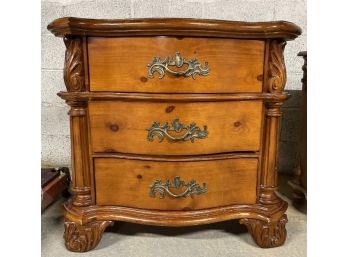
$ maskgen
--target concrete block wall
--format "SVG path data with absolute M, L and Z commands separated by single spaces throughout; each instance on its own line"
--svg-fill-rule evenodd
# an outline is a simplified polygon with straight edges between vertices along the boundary
M 286 89 L 295 95 L 283 108 L 284 116 L 282 123 L 280 153 L 280 172 L 289 172 L 295 164 L 295 150 L 297 144 L 298 112 L 301 85 L 302 69 L 302 58 L 297 57 L 297 53 L 306 49 L 307 26 L 306 21 L 306 0 L 179 0 L 52 0 L 42 0 L 41 9 L 42 23 L 41 27 L 42 37 L 42 110 L 42 166 L 46 167 L 66 165 L 70 166 L 70 146 L 68 108 L 63 101 L 55 94 L 59 91 L 65 90 L 63 79 L 63 68 L 65 47 L 61 38 L 54 37 L 46 28 L 47 24 L 58 17 L 71 16 L 90 18 L 132 18 L 155 17 L 180 17 L 249 21 L 284 20 L 295 22 L 303 29 L 303 33 L 297 40 L 288 42 L 285 52 L 285 58 L 288 74 Z

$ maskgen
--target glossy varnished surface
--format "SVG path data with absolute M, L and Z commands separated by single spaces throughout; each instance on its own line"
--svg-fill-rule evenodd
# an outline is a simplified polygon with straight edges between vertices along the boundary
M 73 179 L 72 188 L 73 196 L 65 205 L 65 244 L 69 250 L 79 252 L 89 251 L 97 245 L 105 228 L 115 221 L 126 221 L 152 225 L 181 226 L 204 224 L 231 219 L 241 219 L 259 247 L 273 247 L 282 245 L 286 238 L 286 209 L 288 204 L 277 196 L 278 147 L 280 108 L 287 96 L 283 91 L 286 81 L 286 72 L 283 52 L 286 42 L 299 36 L 302 30 L 294 24 L 282 21 L 268 22 L 242 22 L 190 19 L 152 19 L 102 20 L 71 18 L 61 18 L 52 22 L 48 28 L 54 35 L 64 37 L 66 48 L 64 71 L 64 81 L 68 92 L 58 94 L 70 105 Z M 177 50 L 187 59 L 195 57 L 201 62 L 207 61 L 211 69 L 211 77 L 197 77 L 196 81 L 166 76 L 160 82 L 157 76 L 152 80 L 147 79 L 147 65 L 156 54 L 160 57 L 172 56 Z M 196 179 L 197 183 L 207 183 L 209 193 L 177 201 L 147 197 L 151 179 L 172 179 L 175 175 L 185 179 Z M 159 143 L 156 137 L 153 142 L 147 142 L 147 130 L 155 120 L 160 123 L 171 122 L 176 117 L 186 125 L 194 121 L 199 128 L 207 125 L 209 134 L 207 138 L 177 143 L 165 141 Z
M 195 93 L 217 93 L 240 92 L 262 92 L 264 53 L 264 42 L 260 40 L 243 40 L 200 38 L 164 37 L 138 37 L 136 38 L 88 38 L 90 87 L 91 91 L 143 92 Z M 208 76 L 184 77 L 177 77 L 167 73 L 163 78 L 159 80 L 159 74 L 155 73 L 153 78 L 148 78 L 148 71 L 147 64 L 152 62 L 154 57 L 160 57 L 162 61 L 167 57 L 172 58 L 177 51 L 187 60 L 196 59 L 204 66 L 207 61 L 209 68 Z M 184 70 L 188 67 L 185 65 L 178 70 Z
M 262 101 L 226 102 L 188 103 L 134 102 L 130 103 L 121 101 L 91 101 L 89 107 L 91 130 L 92 148 L 94 152 L 117 152 L 143 154 L 174 155 L 193 154 L 206 154 L 236 151 L 258 151 L 259 147 L 261 130 L 261 119 Z M 193 143 L 191 141 L 179 142 L 174 142 L 164 139 L 161 143 L 156 136 L 153 142 L 147 140 L 148 131 L 146 129 L 150 128 L 153 122 L 159 122 L 162 126 L 166 122 L 171 123 L 174 118 L 179 118 L 182 123 L 186 125 L 195 122 L 198 127 L 202 129 L 205 124 L 209 133 L 206 138 L 200 139 L 195 139 Z M 172 132 L 173 136 L 182 135 L 180 133 L 176 134 Z
M 112 19 L 90 19 L 71 17 L 64 17 L 53 21 L 47 27 L 51 32 L 57 36 L 64 36 L 68 35 L 112 37 L 129 36 L 138 36 L 142 35 L 153 36 L 159 35 L 190 36 L 194 36 L 234 38 L 261 39 L 272 38 L 280 38 L 286 40 L 290 40 L 295 38 L 301 34 L 301 28 L 291 22 L 281 21 L 257 22 L 248 22 L 201 19 L 179 18 L 154 18 L 132 19 L 122 20 Z
M 192 162 L 167 162 L 149 161 L 106 159 L 95 159 L 96 200 L 98 205 L 112 205 L 132 207 L 147 209 L 168 210 L 192 210 L 223 206 L 231 204 L 252 204 L 256 202 L 256 178 L 257 158 L 238 159 Z M 207 186 L 207 192 L 202 194 L 184 198 L 173 198 L 167 196 L 161 200 L 158 194 L 154 197 L 149 197 L 149 191 L 150 187 L 156 179 L 160 179 L 164 183 L 167 179 L 171 180 L 176 176 L 180 176 L 181 180 L 187 182 L 193 179 L 201 185 L 205 182 Z M 176 191 L 177 195 L 186 188 Z

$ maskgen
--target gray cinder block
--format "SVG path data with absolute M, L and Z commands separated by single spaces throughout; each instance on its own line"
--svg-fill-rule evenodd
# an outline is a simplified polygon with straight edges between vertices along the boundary
M 82 2 L 74 4 L 67 5 L 64 9 L 64 16 L 72 16 L 84 18 L 105 18 L 103 19 L 130 18 L 131 16 L 131 6 L 132 2 L 125 0 L 101 0 L 95 1 Z
M 168 1 L 155 0 L 151 1 L 147 0 L 139 0 L 134 2 L 134 18 L 151 17 L 177 17 L 198 18 L 202 18 L 202 13 L 203 5 L 197 1 L 196 2 L 190 1 L 184 1 L 166 0 Z
M 287 75 L 287 79 L 285 87 L 286 90 L 300 90 L 302 89 L 302 85 L 301 80 L 303 76 L 302 70 L 301 69 L 297 72 L 288 72 Z
M 42 40 L 41 61 L 41 68 L 44 69 L 63 69 L 64 65 L 65 46 L 62 39 L 56 37 L 52 35 L 48 35 L 44 34 L 46 35 L 42 35 Z
M 303 58 L 296 55 L 301 51 L 303 51 L 307 50 L 306 43 L 306 35 L 301 35 L 301 36 L 293 41 L 289 41 L 287 42 L 287 46 L 285 48 L 284 55 L 286 67 L 288 72 L 302 72 Z
M 47 25 L 55 19 L 59 18 L 63 16 L 63 5 L 59 3 L 55 2 L 50 2 L 45 1 L 41 2 L 41 33 L 47 34 L 51 33 L 47 30 Z
M 255 1 L 247 0 L 243 1 L 235 0 L 223 0 L 219 1 L 216 1 L 204 4 L 203 18 L 218 19 L 230 20 L 241 21 L 260 21 L 273 20 L 274 14 L 274 5 L 273 1 Z
M 62 136 L 42 135 L 41 140 L 41 163 L 42 167 L 63 166 L 70 166 L 70 136 Z
M 41 107 L 41 134 L 44 135 L 53 135 L 51 136 L 59 135 L 68 136 L 70 132 L 69 123 L 69 118 L 67 114 L 69 110 L 69 106 L 53 106 L 55 105 L 45 106 L 45 105 Z
M 63 70 L 42 70 L 41 73 L 41 99 L 42 103 L 47 104 L 52 104 L 61 106 L 66 105 L 64 100 L 57 96 L 58 91 L 66 91 L 66 90 L 63 78 Z
M 302 28 L 303 32 L 303 34 L 307 34 L 307 11 L 306 0 L 284 0 L 280 1 L 275 1 L 275 15 L 274 19 L 277 20 L 284 20 L 296 23 L 298 25 Z

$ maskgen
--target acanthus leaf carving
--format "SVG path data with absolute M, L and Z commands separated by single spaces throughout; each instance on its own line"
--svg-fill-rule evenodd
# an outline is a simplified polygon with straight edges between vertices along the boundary
M 283 245 L 286 239 L 287 233 L 285 226 L 288 221 L 286 214 L 283 214 L 279 220 L 272 221 L 268 222 L 263 221 L 254 219 L 241 219 L 239 223 L 246 225 L 247 228 L 257 245 L 263 248 L 268 248 L 275 247 Z
M 84 76 L 83 52 L 82 49 L 82 38 L 78 37 L 64 37 L 64 41 L 66 48 L 65 56 L 64 71 L 64 80 L 66 87 L 69 92 L 78 92 L 85 91 Z
M 101 238 L 104 231 L 108 226 L 113 225 L 113 221 L 95 221 L 82 225 L 69 221 L 65 221 L 65 230 L 64 234 L 65 244 L 67 248 L 71 251 L 78 252 L 85 252 L 94 249 L 99 242 Z
M 271 93 L 281 93 L 284 89 L 286 81 L 286 69 L 284 60 L 284 56 L 283 54 L 286 43 L 286 41 L 273 40 L 270 42 L 269 55 L 269 78 L 268 91 Z

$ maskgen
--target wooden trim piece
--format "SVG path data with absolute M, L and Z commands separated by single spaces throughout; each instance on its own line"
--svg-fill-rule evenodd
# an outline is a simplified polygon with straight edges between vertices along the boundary
M 63 17 L 55 20 L 48 25 L 47 29 L 57 36 L 63 37 L 68 35 L 77 36 L 90 36 L 109 37 L 132 36 L 178 36 L 201 37 L 214 37 L 233 38 L 258 39 L 277 38 L 287 40 L 292 40 L 299 36 L 302 32 L 301 28 L 291 22 L 281 21 L 259 22 L 248 22 L 200 19 L 176 18 L 150 18 L 122 20 L 100 19 L 90 19 L 71 17 Z
M 278 151 L 280 130 L 279 128 L 280 122 L 281 112 L 280 108 L 282 104 L 281 102 L 277 103 L 272 103 L 266 104 L 266 110 L 264 138 L 262 154 L 262 172 L 260 184 L 260 188 L 259 203 L 266 205 L 276 205 L 281 204 L 282 201 L 275 193 L 277 189 L 278 181 Z
M 285 92 L 280 94 L 260 93 L 244 93 L 222 94 L 163 94 L 141 93 L 128 93 L 106 92 L 61 92 L 57 93 L 61 98 L 67 101 L 79 101 L 102 100 L 112 100 L 135 101 L 147 101 L 190 102 L 208 102 L 231 101 L 263 100 L 266 102 L 283 102 L 291 96 Z
M 94 153 L 92 158 L 111 158 L 126 159 L 135 160 L 156 161 L 173 162 L 194 161 L 198 161 L 221 160 L 225 159 L 244 158 L 258 158 L 259 156 L 258 152 L 236 152 L 232 153 L 226 153 L 218 154 L 202 155 L 194 156 L 196 155 L 174 156 L 166 156 L 144 155 L 137 154 L 111 153 Z
M 82 47 L 81 47 L 83 52 L 83 56 L 84 74 L 84 86 L 85 90 L 88 91 L 90 90 L 90 85 L 89 70 L 89 66 L 88 49 L 88 41 L 87 37 L 83 37 L 82 40 Z
M 92 203 L 91 191 L 90 170 L 89 147 L 88 131 L 87 116 L 87 103 L 85 102 L 72 101 L 67 103 L 72 107 L 69 112 L 70 118 L 71 151 L 71 155 L 72 161 L 71 160 L 72 172 L 72 187 L 71 191 L 73 192 L 73 205 L 82 207 L 91 205 Z
M 88 134 L 88 151 L 89 169 L 89 173 L 91 192 L 91 204 L 95 204 L 96 202 L 96 197 L 95 178 L 94 167 L 94 163 L 92 155 L 93 154 L 91 140 L 91 131 L 89 115 L 89 110 L 87 107 L 86 114 L 87 114 L 86 121 L 87 128 Z
M 283 52 L 287 41 L 279 40 L 272 40 L 269 44 L 268 65 L 269 65 L 267 75 L 268 80 L 267 83 L 267 89 L 269 93 L 282 93 L 284 89 L 286 82 L 286 70 Z
M 77 92 L 86 91 L 85 78 L 85 68 L 84 59 L 83 42 L 83 38 L 79 37 L 64 37 L 64 41 L 66 48 L 65 54 L 64 73 L 64 81 L 68 92 Z
M 259 220 L 268 223 L 275 217 L 283 214 L 287 208 L 288 204 L 284 201 L 276 208 L 269 208 L 260 204 L 248 205 L 236 205 L 213 208 L 191 211 L 171 211 L 149 210 L 117 206 L 103 206 L 93 205 L 82 210 L 71 205 L 70 200 L 64 204 L 65 216 L 68 220 L 76 222 L 83 225 L 94 221 L 113 220 L 150 225 L 175 227 L 182 226 L 188 226 L 213 223 L 234 219 L 241 219 L 245 218 Z
M 270 41 L 268 38 L 265 43 L 264 61 L 263 72 L 263 85 L 262 90 L 263 92 L 267 92 L 268 80 L 269 80 L 268 75 L 269 63 L 269 49 Z

